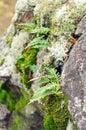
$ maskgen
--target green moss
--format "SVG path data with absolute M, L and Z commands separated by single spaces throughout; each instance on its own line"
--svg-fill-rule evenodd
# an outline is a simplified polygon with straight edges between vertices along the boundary
M 0 90 L 3 84 L 0 80 Z
M 44 120 L 44 126 L 45 130 L 57 130 L 56 127 L 56 125 L 53 119 L 53 116 L 51 115 L 47 115 Z
M 36 60 L 37 50 L 35 49 L 31 49 L 27 51 L 24 51 L 22 57 L 20 57 L 17 61 L 16 65 L 19 70 L 24 71 L 26 71 L 24 70 L 28 68 L 28 70 L 30 66 L 34 64 L 35 64 Z
M 29 91 L 30 91 L 30 94 L 27 94 L 24 89 L 21 89 L 22 96 L 20 98 L 17 102 L 15 106 L 15 111 L 22 114 L 24 113 L 24 108 L 27 104 L 29 101 L 32 94 L 31 88 Z
M 39 52 L 35 49 L 31 49 L 29 50 L 27 52 L 27 50 L 23 52 L 23 53 L 22 57 L 18 59 L 16 65 L 18 70 L 22 72 L 22 84 L 23 82 L 28 89 L 29 89 L 31 85 L 29 81 L 29 80 L 31 77 L 29 75 L 30 72 L 32 72 L 32 67 L 30 67 L 36 64 L 36 60 L 37 52 Z
M 21 97 L 20 99 L 15 106 L 15 110 L 20 113 L 23 113 L 24 109 L 24 108 L 28 102 L 24 97 Z
M 78 130 L 77 126 L 74 124 L 73 125 L 73 130 Z
M 8 109 L 11 111 L 12 111 L 16 108 L 15 107 L 16 100 L 14 100 L 13 96 L 8 92 L 5 90 L 1 89 L 0 92 L 0 102 L 7 105 Z
M 8 130 L 24 130 L 24 126 L 23 119 L 21 116 L 16 116 L 15 120 L 14 118 L 11 126 L 12 127 Z
M 9 47 L 11 47 L 12 39 L 13 41 L 13 35 L 12 37 L 6 36 L 6 40 Z
M 31 85 L 29 81 L 29 75 L 25 73 L 22 75 L 22 79 L 21 79 L 23 84 L 25 84 L 25 86 L 29 89 Z
M 0 101 L 1 103 L 5 103 L 8 95 L 6 91 L 4 90 L 0 90 Z
M 60 95 L 59 97 L 55 95 L 51 95 L 51 97 L 48 97 L 47 101 L 46 99 L 46 110 L 48 115 L 51 115 L 52 119 L 53 120 L 45 120 L 45 119 L 49 117 L 45 116 L 44 122 L 44 126 L 48 129 L 46 129 L 46 130 L 50 129 L 48 127 L 49 127 L 51 126 L 47 125 L 47 128 L 46 126 L 45 124 L 51 124 L 53 125 L 52 126 L 56 127 L 56 130 L 66 130 L 67 122 L 68 124 L 69 115 L 70 115 L 68 110 L 67 97 L 63 94 L 64 95 Z M 52 123 L 50 122 L 52 121 Z
M 3 65 L 3 64 L 5 60 L 4 58 L 0 60 L 0 66 Z

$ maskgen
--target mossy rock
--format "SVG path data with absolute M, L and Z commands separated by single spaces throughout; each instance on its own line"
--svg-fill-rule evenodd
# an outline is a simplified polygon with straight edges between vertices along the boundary
M 66 130 L 67 125 L 68 121 L 70 115 L 68 109 L 67 97 L 63 94 L 62 96 L 51 95 L 51 97 L 48 97 L 45 102 L 46 104 L 46 111 L 48 115 L 46 116 L 45 117 L 44 122 L 44 126 L 46 129 L 47 130 Z M 52 99 L 49 99 L 50 98 Z

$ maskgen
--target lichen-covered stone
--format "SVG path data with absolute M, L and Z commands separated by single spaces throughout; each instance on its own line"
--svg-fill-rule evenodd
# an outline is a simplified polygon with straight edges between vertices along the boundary
M 74 1 L 77 7 L 78 6 L 86 6 L 86 0 L 74 0 Z
M 86 33 L 86 14 L 83 19 L 82 19 L 78 25 L 77 30 L 76 28 L 75 35 L 81 36 L 79 35 Z
M 76 16 L 77 18 L 77 13 L 80 17 L 82 15 L 76 12 L 78 11 L 75 12 L 75 6 L 71 6 L 73 1 L 61 0 L 27 0 L 18 0 L 15 9 L 15 13 L 10 26 L 7 32 L 7 37 L 9 42 L 9 37 L 11 38 L 12 36 L 12 40 L 10 48 L 9 47 L 6 40 L 6 36 L 1 39 L 0 44 L 0 59 L 4 59 L 4 61 L 2 65 L 1 63 L 0 70 L 0 84 L 1 90 L 4 83 L 5 84 L 5 86 L 8 79 L 10 84 L 6 84 L 10 87 L 9 91 L 11 90 L 19 96 L 20 92 L 18 88 L 19 88 L 19 86 L 23 92 L 21 97 L 16 104 L 15 108 L 15 112 L 12 113 L 12 121 L 11 128 L 15 130 L 44 130 L 43 123 L 43 119 L 45 116 L 45 124 L 47 129 L 51 128 L 51 130 L 55 128 L 62 129 L 60 130 L 65 130 L 67 126 L 67 130 L 72 130 L 72 125 L 69 121 L 68 127 L 67 124 L 68 122 L 69 114 L 67 106 L 66 101 L 64 101 L 64 98 L 59 99 L 58 96 L 56 98 L 51 95 L 50 94 L 51 99 L 47 95 L 45 102 L 40 101 L 36 104 L 26 105 L 31 97 L 28 97 L 26 93 L 28 93 L 28 96 L 32 92 L 28 89 L 31 87 L 33 91 L 34 94 L 38 88 L 39 89 L 40 85 L 36 84 L 38 80 L 37 81 L 33 79 L 31 78 L 36 78 L 40 79 L 42 72 L 43 65 L 50 65 L 56 68 L 58 73 L 58 66 L 57 62 L 61 60 L 63 64 L 63 61 L 66 55 L 67 50 L 67 46 L 66 45 L 71 42 L 71 34 L 74 30 L 76 26 L 74 20 L 77 21 Z M 41 34 L 45 40 L 49 40 L 50 44 L 49 48 L 45 49 L 43 49 L 39 54 L 38 52 L 39 48 L 33 49 L 27 47 L 28 43 L 34 39 L 35 38 L 40 37 Z M 28 29 L 24 30 L 26 29 L 19 28 L 16 26 L 23 22 L 23 24 L 27 22 L 32 22 L 32 24 L 36 25 L 35 29 L 36 29 L 41 30 L 39 29 L 45 28 L 50 30 L 49 32 L 45 34 L 40 33 L 36 30 L 36 33 L 34 33 L 34 27 L 31 31 L 33 32 L 24 32 L 28 30 Z M 83 92 L 82 90 L 81 94 L 81 97 L 71 97 L 71 98 L 75 104 L 74 109 L 76 113 L 77 103 L 79 108 L 81 108 L 82 96 Z M 31 65 L 35 65 L 37 69 L 37 73 L 33 74 L 34 73 L 29 66 L 33 66 Z M 73 112 L 73 116 L 75 117 L 76 122 L 79 127 L 78 117 Z M 79 92 L 76 96 L 80 93 L 81 88 L 79 89 L 75 89 Z M 51 123 L 53 126 L 55 123 L 55 127 L 50 127 Z M 85 105 L 83 108 L 84 112 L 86 110 Z M 43 111 L 45 108 L 46 110 L 48 106 L 48 111 Z M 84 117 L 84 113 L 81 113 L 83 114 L 79 115 Z M 85 48 L 83 44 L 83 52 Z M 30 79 L 34 80 L 34 81 L 30 82 Z M 80 64 L 82 64 L 80 70 L 83 66 L 83 63 Z M 76 60 L 78 65 L 79 61 Z M 19 61 L 18 67 L 17 65 L 18 61 Z M 75 14 L 75 15 L 72 18 L 73 14 Z M 68 73 L 70 72 L 71 66 Z M 82 76 L 84 81 L 84 76 Z M 24 95 L 24 90 L 26 92 Z M 69 110 L 72 112 L 72 109 Z M 69 95 L 69 99 L 70 101 L 70 97 Z M 32 84 L 28 85 L 30 83 L 29 82 Z M 22 88 L 24 88 L 24 89 L 23 91 Z M 82 72 L 81 75 L 83 75 Z M 78 50 L 77 53 L 78 55 Z M 75 52 L 74 53 L 76 56 Z M 16 60 L 19 59 L 21 60 Z M 56 59 L 56 64 L 55 62 Z
M 7 121 L 5 121 L 9 119 L 10 112 L 7 108 L 6 105 L 4 105 L 0 103 L 0 130 L 6 130 L 7 125 Z
M 63 68 L 62 77 L 62 81 L 63 89 L 66 93 L 68 95 L 69 103 L 69 109 L 75 120 L 75 122 L 78 128 L 78 130 L 86 130 L 86 34 L 83 34 L 79 39 L 75 45 L 74 46 L 69 56 L 69 58 L 67 62 L 65 64 Z

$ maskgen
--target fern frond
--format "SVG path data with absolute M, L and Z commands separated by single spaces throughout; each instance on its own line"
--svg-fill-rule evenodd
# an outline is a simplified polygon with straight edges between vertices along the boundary
M 48 47 L 49 46 L 49 42 L 46 40 L 45 40 L 43 36 L 39 36 L 41 37 L 38 37 L 32 40 L 26 48 L 26 49 L 30 47 L 31 48 L 39 49 L 40 48 Z
M 57 84 L 53 82 L 54 83 L 50 83 L 43 87 L 39 88 L 33 96 L 31 100 L 30 99 L 30 103 L 31 103 L 45 97 L 46 96 L 50 95 L 51 94 L 56 94 L 56 91 L 59 91 L 60 89 L 60 88 L 59 84 Z M 59 93 L 57 93 L 57 94 L 58 94 Z
M 45 78 L 41 78 L 39 82 L 38 80 L 38 84 L 40 85 L 49 83 L 50 81 L 48 77 L 43 77 Z
M 44 34 L 45 35 L 49 33 L 50 29 L 48 28 L 43 27 L 39 28 L 41 27 L 37 27 L 30 32 L 34 34 L 35 33 L 43 35 Z
M 36 24 L 32 23 L 22 23 L 14 25 L 20 29 L 30 32 L 34 29 L 36 28 Z

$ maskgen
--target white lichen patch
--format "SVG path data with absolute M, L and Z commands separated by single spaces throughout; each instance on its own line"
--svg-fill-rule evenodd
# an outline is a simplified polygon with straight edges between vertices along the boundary
M 16 2 L 15 11 L 18 12 L 23 11 L 27 11 L 29 7 L 29 0 L 19 0 Z
M 81 108 L 82 104 L 81 99 L 80 99 L 77 97 L 75 97 L 74 100 L 74 104 L 77 108 Z
M 74 1 L 77 7 L 78 6 L 86 6 L 86 0 L 74 0 Z
M 37 110 L 36 109 L 33 104 L 27 104 L 25 107 L 25 112 L 26 116 L 33 114 L 35 114 L 33 113 Z
M 55 17 L 57 21 L 58 21 L 62 19 L 66 16 L 67 12 L 67 6 L 65 5 L 63 6 L 62 7 L 62 8 L 57 11 L 56 12 Z
M 10 76 L 12 72 L 14 64 L 13 66 L 13 62 L 12 59 L 10 55 L 7 55 L 5 59 L 4 63 L 0 68 L 0 74 L 1 78 L 3 76 Z
M 45 0 L 43 1 L 38 3 L 34 9 L 34 14 L 37 15 L 35 14 L 39 15 L 42 14 L 42 15 L 47 13 L 48 12 L 52 11 L 54 8 L 55 3 L 51 0 Z
M 50 47 L 48 47 L 49 53 L 50 51 L 51 56 L 56 57 L 54 58 L 58 61 L 63 61 L 64 57 L 65 57 L 68 50 L 66 46 L 67 45 L 67 41 L 63 38 L 61 38 L 60 41 L 54 42 L 56 43 L 52 42 L 52 46 Z
M 13 39 L 12 45 L 11 46 L 10 53 L 12 56 L 15 62 L 16 62 L 17 58 L 21 56 L 22 54 L 23 48 L 24 50 L 24 45 L 27 41 L 29 37 L 28 33 L 26 32 L 20 32 L 18 36 L 17 34 Z

